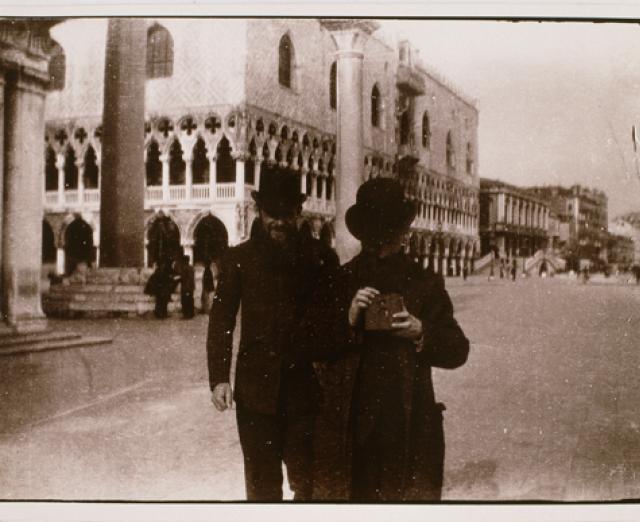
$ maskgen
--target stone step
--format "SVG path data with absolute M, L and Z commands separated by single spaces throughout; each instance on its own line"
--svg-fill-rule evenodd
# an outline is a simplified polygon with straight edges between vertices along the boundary
M 27 353 L 74 348 L 95 346 L 109 344 L 112 342 L 112 338 L 98 337 L 83 337 L 77 334 L 76 338 L 68 339 L 45 339 L 28 344 L 16 346 L 4 346 L 0 347 L 0 356 L 6 356 Z
M 115 285 L 112 283 L 93 283 L 89 284 L 84 284 L 54 285 L 49 288 L 49 293 L 54 294 L 85 293 L 143 293 L 144 289 L 144 285 Z
M 22 334 L 4 335 L 0 336 L 0 350 L 11 347 L 20 346 L 46 341 L 56 342 L 59 341 L 66 341 L 81 338 L 80 334 L 68 332 L 55 332 L 50 330 L 46 330 L 42 332 Z
M 141 293 L 88 293 L 68 292 L 70 293 L 58 294 L 48 294 L 45 298 L 46 300 L 62 302 L 62 301 L 77 302 L 93 302 L 97 303 L 102 302 L 115 302 L 134 303 L 138 302 L 143 303 L 152 303 L 156 300 L 151 296 Z

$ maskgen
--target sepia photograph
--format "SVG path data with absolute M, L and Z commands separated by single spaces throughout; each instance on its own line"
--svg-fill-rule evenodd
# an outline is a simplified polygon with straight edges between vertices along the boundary
M 229 519 L 256 504 L 405 507 L 426 516 L 443 506 L 472 508 L 467 503 L 556 507 L 583 502 L 597 521 L 628 519 L 601 511 L 608 503 L 637 509 L 640 493 L 640 31 L 639 18 L 401 16 L 388 6 L 385 15 L 277 11 L 159 12 L 50 15 L 20 13 L 0 18 L 0 260 L 0 511 L 16 502 L 216 503 Z M 322 511 L 301 511 L 314 521 Z M 60 513 L 45 520 L 73 520 Z

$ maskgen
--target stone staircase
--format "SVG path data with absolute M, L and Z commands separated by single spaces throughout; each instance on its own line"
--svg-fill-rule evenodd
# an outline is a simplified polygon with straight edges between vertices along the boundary
M 0 333 L 0 357 L 25 353 L 92 346 L 108 344 L 112 342 L 112 338 L 98 337 L 90 337 L 75 333 L 69 332 L 58 332 L 50 330 L 46 330 L 36 333 L 24 333 L 4 332 Z
M 491 262 L 494 254 L 490 253 L 478 259 L 474 263 L 474 269 L 473 274 L 476 275 L 487 273 L 489 273 L 490 267 Z
M 142 316 L 153 313 L 155 302 L 154 297 L 146 295 L 144 291 L 145 284 L 152 272 L 152 269 L 128 268 L 99 268 L 76 274 L 66 279 L 60 284 L 53 285 L 43 296 L 42 308 L 47 316 L 66 318 L 129 317 Z M 169 313 L 180 310 L 179 297 L 175 293 L 168 307 Z

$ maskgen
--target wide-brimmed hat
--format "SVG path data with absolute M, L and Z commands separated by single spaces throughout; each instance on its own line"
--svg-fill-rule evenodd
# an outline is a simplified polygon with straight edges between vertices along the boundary
M 410 225 L 416 214 L 416 206 L 405 198 L 403 188 L 397 180 L 389 178 L 376 178 L 366 182 L 359 187 L 356 196 L 356 203 L 347 210 L 345 217 L 347 227 L 352 235 L 360 241 L 384 241 L 393 238 L 396 234 L 404 232 Z
M 275 217 L 288 213 L 303 203 L 306 199 L 306 195 L 301 193 L 300 181 L 300 177 L 298 173 L 292 169 L 278 166 L 266 164 L 262 166 L 260 177 L 259 190 L 251 192 L 253 198 L 261 209 Z

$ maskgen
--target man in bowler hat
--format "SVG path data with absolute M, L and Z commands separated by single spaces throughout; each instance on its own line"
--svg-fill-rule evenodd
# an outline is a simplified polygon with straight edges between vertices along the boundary
M 355 204 L 347 210 L 345 217 L 347 228 L 361 243 L 363 250 L 320 286 L 317 299 L 305 322 L 308 343 L 331 362 L 323 379 L 324 402 L 317 430 L 317 464 L 313 497 L 322 500 L 383 501 L 432 501 L 441 499 L 444 455 L 443 404 L 436 401 L 432 379 L 432 367 L 454 369 L 465 363 L 469 350 L 469 342 L 454 317 L 452 304 L 440 276 L 426 270 L 403 252 L 403 241 L 416 214 L 415 204 L 405 199 L 403 187 L 394 179 L 376 178 L 365 182 L 357 192 Z
M 311 360 L 300 349 L 300 343 L 296 342 L 300 322 L 309 304 L 316 280 L 338 267 L 337 255 L 319 241 L 299 232 L 298 225 L 305 196 L 300 193 L 300 175 L 290 169 L 264 165 L 261 173 L 259 190 L 251 192 L 260 214 L 249 240 L 228 250 L 222 258 L 219 285 L 211 307 L 207 344 L 209 375 L 213 404 L 220 412 L 229 409 L 235 399 L 238 431 L 244 458 L 245 480 L 247 499 L 253 501 L 282 501 L 282 462 L 287 466 L 287 475 L 295 500 L 309 500 L 312 495 L 312 457 L 313 429 L 318 403 L 319 387 Z M 230 372 L 233 333 L 241 304 L 241 334 L 235 374 L 235 385 L 232 391 Z

